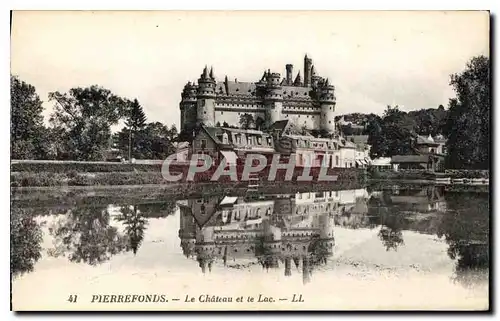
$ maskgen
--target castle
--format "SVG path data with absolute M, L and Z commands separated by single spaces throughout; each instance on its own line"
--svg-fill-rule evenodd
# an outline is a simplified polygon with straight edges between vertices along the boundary
M 257 82 L 240 82 L 236 79 L 230 82 L 226 76 L 224 81 L 217 81 L 212 68 L 205 67 L 199 79 L 197 84 L 188 82 L 185 86 L 181 96 L 180 108 L 181 112 L 181 130 L 199 124 L 211 127 L 226 124 L 239 127 L 241 114 L 252 114 L 256 127 L 267 127 L 279 120 L 288 120 L 299 128 L 320 129 L 331 133 L 335 131 L 335 124 L 334 120 L 336 100 L 335 89 L 328 80 L 319 76 L 310 58 L 306 55 L 304 59 L 304 80 L 299 71 L 293 81 L 293 65 L 286 64 L 286 77 L 282 79 L 279 73 L 265 71 L 261 79 Z

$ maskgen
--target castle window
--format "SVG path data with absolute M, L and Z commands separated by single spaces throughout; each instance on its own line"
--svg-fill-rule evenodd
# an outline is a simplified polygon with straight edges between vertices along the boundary
M 206 148 L 207 140 L 206 139 L 202 139 L 201 142 L 201 148 L 204 149 Z
M 329 124 L 331 124 L 331 121 L 329 121 Z
M 206 114 L 206 111 L 204 111 L 204 114 Z
M 223 111 L 221 111 L 221 115 L 223 115 Z

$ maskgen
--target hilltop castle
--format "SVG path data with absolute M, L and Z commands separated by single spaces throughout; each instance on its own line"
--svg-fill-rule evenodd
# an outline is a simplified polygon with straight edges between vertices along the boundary
M 299 72 L 293 80 L 293 65 L 286 64 L 286 77 L 282 79 L 279 73 L 265 71 L 258 82 L 240 82 L 236 79 L 230 82 L 226 76 L 224 81 L 217 81 L 212 68 L 205 67 L 199 79 L 197 84 L 189 82 L 185 85 L 180 103 L 181 117 L 181 129 L 198 124 L 203 124 L 208 127 L 226 124 L 239 127 L 240 116 L 244 114 L 252 114 L 256 127 L 269 126 L 278 120 L 288 120 L 299 128 L 320 129 L 329 132 L 335 132 L 334 116 L 336 101 L 334 86 L 330 85 L 329 81 L 319 76 L 310 58 L 306 55 L 304 59 L 304 79 Z

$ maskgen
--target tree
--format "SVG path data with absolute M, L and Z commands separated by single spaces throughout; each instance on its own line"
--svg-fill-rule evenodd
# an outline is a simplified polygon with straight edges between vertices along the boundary
M 140 142 L 135 139 L 138 133 L 144 129 L 146 124 L 146 116 L 141 105 L 139 103 L 137 99 L 133 99 L 135 100 L 129 104 L 126 118 L 125 123 L 128 133 L 128 160 L 135 156 L 133 151 L 137 150 L 137 146 Z
M 374 116 L 369 122 L 367 127 L 368 137 L 367 143 L 371 146 L 370 153 L 370 157 L 373 159 L 383 157 L 387 154 L 387 149 L 386 138 L 383 133 L 382 124 L 382 119 L 378 116 Z
M 255 124 L 254 118 L 251 114 L 245 113 L 240 116 L 239 124 L 242 129 L 247 129 L 254 128 Z
M 489 147 L 490 141 L 490 61 L 488 57 L 483 56 L 479 56 L 471 59 L 467 64 L 466 68 L 463 72 L 451 75 L 450 85 L 452 85 L 456 93 L 456 98 L 450 99 L 448 118 L 445 127 L 445 133 L 448 138 L 447 142 L 447 146 L 448 153 L 445 161 L 448 168 L 461 169 L 489 169 L 490 153 Z
M 68 93 L 53 92 L 49 93 L 49 100 L 55 102 L 54 111 L 50 118 L 50 123 L 58 130 L 64 132 L 64 135 L 59 138 L 64 146 L 65 154 L 65 159 L 80 160 L 100 160 L 104 159 L 104 153 L 109 147 L 111 139 L 111 133 L 110 126 L 117 123 L 126 112 L 128 104 L 127 100 L 113 94 L 108 90 L 95 85 L 87 88 L 71 88 Z
M 255 125 L 258 130 L 262 130 L 265 129 L 265 120 L 261 117 L 260 116 L 256 118 Z
M 229 128 L 229 125 L 225 120 L 222 125 L 223 128 Z
M 382 118 L 378 117 L 372 117 L 367 127 L 368 136 L 368 144 L 372 145 L 370 152 L 370 157 L 374 158 L 381 157 L 390 157 L 394 155 L 402 155 L 411 154 L 413 150 L 414 137 L 413 132 L 413 121 L 407 117 L 406 113 L 399 110 L 398 106 L 393 107 L 388 106 Z
M 43 132 L 43 118 L 42 113 L 43 109 L 42 102 L 36 92 L 35 87 L 20 80 L 15 76 L 11 76 L 11 125 L 10 129 L 11 141 L 11 159 L 26 159 L 41 158 L 41 150 L 42 146 L 41 136 Z
M 404 155 L 412 153 L 413 125 L 406 117 L 405 113 L 399 110 L 398 106 L 392 107 L 388 106 L 384 114 L 383 123 L 383 134 L 385 135 L 388 146 L 387 151 L 387 156 L 400 155 Z
M 146 125 L 146 128 L 141 133 L 142 137 L 141 138 L 142 144 L 141 157 L 147 159 L 164 159 L 175 152 L 174 142 L 178 140 L 177 130 L 174 124 L 170 129 L 160 122 L 154 122 Z

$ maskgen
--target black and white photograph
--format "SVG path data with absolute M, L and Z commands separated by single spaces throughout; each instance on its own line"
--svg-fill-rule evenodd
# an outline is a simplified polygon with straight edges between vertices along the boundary
M 486 11 L 74 11 L 15 11 L 11 12 L 10 41 L 10 289 L 11 311 L 490 311 L 491 211 L 490 170 L 492 157 L 491 114 L 490 12 Z

